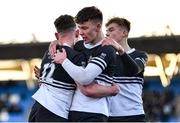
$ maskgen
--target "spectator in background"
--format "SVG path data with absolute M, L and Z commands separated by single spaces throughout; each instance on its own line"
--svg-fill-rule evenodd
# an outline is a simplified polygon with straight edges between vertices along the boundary
M 8 107 L 6 105 L 8 102 L 8 95 L 5 93 L 4 93 L 0 95 L 0 122 L 7 122 L 9 118 Z
M 177 120 L 176 121 L 180 122 L 180 95 L 178 95 L 175 100 L 175 116 Z
M 175 107 L 174 100 L 174 92 L 170 89 L 166 89 L 164 95 L 164 102 L 162 112 L 162 122 L 169 122 L 172 117 L 175 117 L 175 109 L 174 105 Z
M 16 94 L 10 94 L 9 96 L 9 100 L 8 98 L 10 105 L 8 111 L 10 112 L 21 113 L 22 111 L 22 109 L 19 105 L 20 99 L 21 101 L 20 95 Z

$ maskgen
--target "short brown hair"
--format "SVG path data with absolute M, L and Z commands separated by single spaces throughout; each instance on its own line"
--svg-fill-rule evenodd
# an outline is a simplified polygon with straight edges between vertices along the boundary
M 75 17 L 75 21 L 76 23 L 81 24 L 88 21 L 97 21 L 102 23 L 103 19 L 103 15 L 101 11 L 96 7 L 94 6 L 89 6 L 91 7 L 86 7 L 80 10 Z
M 109 19 L 107 23 L 105 25 L 106 27 L 113 23 L 115 23 L 119 25 L 120 26 L 122 26 L 126 28 L 128 32 L 130 31 L 130 27 L 131 23 L 126 19 L 124 18 L 114 17 L 110 19 Z
M 69 31 L 75 28 L 76 28 L 76 24 L 73 17 L 70 15 L 64 14 L 66 15 L 62 15 L 57 18 L 54 22 L 54 24 L 56 28 L 57 32 L 64 32 Z

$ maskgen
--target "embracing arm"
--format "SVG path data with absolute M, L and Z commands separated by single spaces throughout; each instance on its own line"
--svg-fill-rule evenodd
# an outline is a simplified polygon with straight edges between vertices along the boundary
M 71 77 L 76 81 L 78 81 L 79 84 L 83 85 L 87 85 L 91 83 L 95 78 L 96 77 L 102 72 L 102 69 L 98 66 L 95 64 L 89 63 L 86 68 L 85 68 L 78 66 L 74 65 L 70 60 L 67 59 L 66 58 L 62 64 L 62 66 Z
M 104 68 L 105 70 L 106 64 L 107 63 L 105 63 L 100 66 L 97 66 L 99 65 L 93 63 L 89 63 L 86 67 L 86 68 L 81 67 L 74 64 L 68 59 L 67 58 L 66 52 L 64 48 L 62 48 L 62 52 L 60 52 L 58 51 L 56 55 L 55 53 L 54 62 L 55 62 L 59 64 L 62 64 L 62 66 L 66 71 L 74 80 L 78 82 L 82 85 L 87 85 L 91 83 L 95 78 L 96 77 L 101 73 Z M 104 62 L 104 61 L 100 59 L 99 58 L 100 62 Z
M 119 86 L 117 84 L 113 83 L 112 86 L 106 86 L 100 85 L 96 83 L 94 83 L 94 82 L 88 85 L 83 86 L 79 84 L 76 82 L 78 87 L 83 94 L 89 97 L 98 98 L 106 96 L 115 96 L 119 91 Z
M 116 56 L 115 51 L 115 49 L 111 46 L 108 46 L 101 48 L 98 53 L 99 54 L 95 56 L 91 59 L 86 67 L 86 68 L 81 67 L 74 64 L 69 60 L 68 61 L 65 49 L 62 49 L 62 52 L 60 52 L 58 51 L 54 58 L 54 62 L 59 63 L 57 64 L 62 64 L 62 66 L 66 71 L 74 80 L 78 82 L 82 85 L 87 85 L 91 83 L 98 75 L 102 73 L 102 71 L 106 69 L 107 65 L 115 63 Z
M 126 53 L 123 47 L 114 40 L 110 38 L 108 38 L 108 37 L 104 39 L 102 45 L 102 46 L 107 45 L 112 45 L 118 52 L 124 63 L 124 65 L 126 68 L 127 70 L 128 68 L 129 73 L 134 74 L 141 73 L 139 72 L 143 71 L 147 62 L 147 54 L 145 53 L 140 52 L 142 53 L 138 56 L 140 57 L 132 58 L 130 55 L 126 54 Z
M 119 57 L 121 57 L 123 62 L 124 62 L 124 66 L 125 66 L 127 70 L 128 68 L 129 73 L 134 74 L 135 74 L 139 73 L 143 71 L 146 65 L 147 61 L 147 55 L 146 54 L 142 54 L 141 56 L 134 58 L 133 58 L 129 55 L 125 53 L 124 54 Z
M 57 49 L 57 46 L 59 46 L 59 41 L 57 40 L 52 41 L 49 45 L 49 48 L 48 49 L 51 56 L 53 58 L 56 53 Z

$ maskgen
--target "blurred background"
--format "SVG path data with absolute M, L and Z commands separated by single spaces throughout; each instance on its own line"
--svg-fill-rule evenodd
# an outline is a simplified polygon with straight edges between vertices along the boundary
M 42 56 L 47 49 L 50 42 L 55 39 L 54 35 L 55 29 L 53 23 L 56 18 L 62 14 L 70 14 L 75 16 L 78 11 L 84 7 L 89 6 L 96 6 L 104 13 L 104 24 L 110 18 L 116 16 L 127 18 L 131 23 L 131 29 L 129 39 L 130 46 L 140 50 L 145 50 L 148 54 L 148 63 L 145 69 L 145 79 L 143 87 L 143 94 L 144 108 L 146 113 L 147 121 L 166 122 L 180 122 L 180 27 L 180 16 L 177 15 L 180 10 L 179 5 L 179 0 L 153 0 L 149 1 L 145 0 L 113 0 L 109 1 L 99 0 L 77 0 L 73 1 L 67 0 L 1 0 L 0 3 L 0 77 L 0 121 L 11 122 L 15 121 L 20 122 L 27 121 L 30 109 L 33 103 L 33 101 L 31 97 L 38 88 L 38 86 L 33 71 L 35 65 L 40 66 Z M 105 31 L 105 27 L 103 27 L 104 33 Z

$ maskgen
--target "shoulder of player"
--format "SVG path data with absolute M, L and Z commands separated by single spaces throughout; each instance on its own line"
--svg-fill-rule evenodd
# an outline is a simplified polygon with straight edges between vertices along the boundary
M 78 45 L 82 45 L 83 44 L 83 40 L 80 40 L 76 42 L 75 45 L 75 46 Z
M 74 49 L 68 46 L 60 46 L 56 49 L 61 51 L 62 47 L 63 48 L 67 51 L 66 52 L 73 50 Z
M 135 53 L 134 51 L 135 54 L 143 55 L 147 55 L 147 52 L 135 49 Z
M 80 40 L 76 42 L 74 46 L 74 50 L 79 51 L 81 52 L 84 48 L 84 45 L 83 40 Z
M 113 46 L 109 45 L 106 45 L 101 47 L 103 48 L 101 49 L 106 50 L 116 50 Z
M 132 55 L 138 57 L 147 58 L 148 56 L 147 52 L 139 50 L 134 50 L 136 51 L 132 53 Z M 130 55 L 131 55 L 131 54 L 130 53 Z
M 70 58 L 71 58 L 79 54 L 80 53 L 76 51 L 72 48 L 68 46 L 59 46 L 58 49 L 59 51 L 63 51 L 60 49 L 64 48 L 67 54 L 67 57 Z

